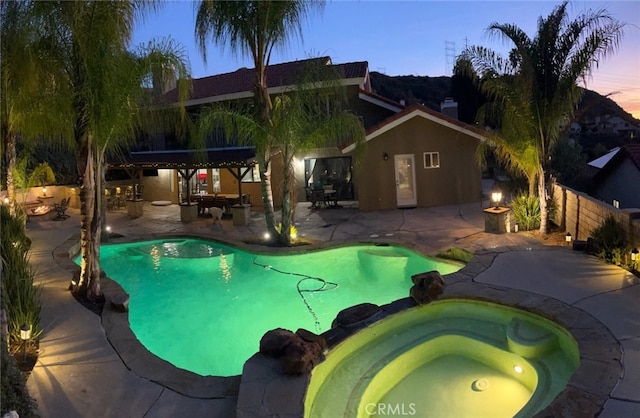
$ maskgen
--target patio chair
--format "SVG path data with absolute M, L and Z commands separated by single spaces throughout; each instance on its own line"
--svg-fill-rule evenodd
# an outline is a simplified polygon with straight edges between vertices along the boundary
M 71 216 L 66 214 L 66 210 L 68 209 L 68 205 L 70 201 L 70 197 L 66 198 L 63 198 L 60 202 L 59 204 L 55 204 L 54 209 L 57 213 L 56 217 L 53 218 L 54 221 L 66 220 L 66 219 L 70 217 Z

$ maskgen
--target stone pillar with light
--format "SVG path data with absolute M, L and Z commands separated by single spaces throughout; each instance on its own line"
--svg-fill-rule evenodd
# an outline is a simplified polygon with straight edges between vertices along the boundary
M 511 232 L 510 212 L 510 208 L 500 206 L 503 198 L 502 190 L 494 188 L 491 193 L 490 197 L 493 205 L 483 211 L 485 215 L 485 232 L 500 233 Z
M 632 271 L 635 272 L 637 267 L 637 263 L 640 258 L 640 251 L 637 249 L 639 248 L 635 248 L 631 251 Z

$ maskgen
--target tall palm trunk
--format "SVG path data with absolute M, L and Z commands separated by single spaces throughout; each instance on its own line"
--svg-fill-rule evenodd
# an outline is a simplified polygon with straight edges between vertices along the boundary
M 271 166 L 264 153 L 258 153 L 257 158 L 260 170 L 261 188 L 261 194 L 267 229 L 269 236 L 276 237 L 275 220 L 271 182 Z
M 538 181 L 538 191 L 540 211 L 540 227 L 539 231 L 543 234 L 547 234 L 548 230 L 548 208 L 547 195 L 546 178 L 545 171 L 541 163 L 539 166 Z
M 96 168 L 98 156 L 96 155 L 92 138 L 89 135 L 84 144 L 79 160 L 81 165 L 82 180 L 80 188 L 81 207 L 80 212 L 80 226 L 81 234 L 80 238 L 82 263 L 81 261 L 80 291 L 86 295 L 88 299 L 94 300 L 101 296 L 99 256 L 100 248 L 100 222 L 99 211 L 96 211 Z
M 261 187 L 261 192 L 267 230 L 270 237 L 274 237 L 278 234 L 275 228 L 275 219 L 272 188 L 271 183 L 271 167 L 270 163 L 271 151 L 269 144 L 264 144 L 266 149 L 258 150 L 258 162 L 260 171 Z M 256 112 L 259 112 L 258 117 L 262 125 L 266 126 L 271 124 L 271 108 L 272 104 L 268 91 L 265 72 L 267 67 L 263 65 L 261 59 L 256 64 L 256 78 L 255 83 L 254 98 L 256 105 Z
M 285 147 L 283 154 L 283 173 L 282 196 L 281 219 L 281 226 L 280 233 L 278 238 L 279 244 L 286 246 L 291 245 L 291 226 L 293 222 L 291 192 L 292 186 L 293 172 L 289 147 Z

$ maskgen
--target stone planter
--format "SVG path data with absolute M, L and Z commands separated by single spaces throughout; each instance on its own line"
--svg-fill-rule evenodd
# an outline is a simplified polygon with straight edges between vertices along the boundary
M 198 207 L 197 203 L 186 203 L 184 204 L 180 204 L 180 218 L 181 222 L 185 223 L 189 223 L 193 222 L 197 219 L 198 215 Z
M 233 221 L 233 225 L 245 225 L 249 224 L 250 218 L 250 210 L 251 204 L 240 204 L 238 205 L 233 205 L 231 208 L 232 217 Z
M 143 209 L 144 201 L 140 199 L 132 200 L 131 199 L 126 201 L 127 207 L 127 212 L 129 217 L 133 219 L 139 217 L 143 215 Z

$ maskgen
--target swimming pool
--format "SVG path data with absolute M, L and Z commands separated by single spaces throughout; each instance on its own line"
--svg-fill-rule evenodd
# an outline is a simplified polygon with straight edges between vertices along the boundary
M 347 307 L 365 302 L 384 304 L 409 295 L 412 275 L 426 271 L 437 270 L 444 275 L 460 270 L 461 265 L 428 258 L 403 247 L 391 246 L 359 245 L 284 255 L 253 254 L 227 245 L 198 239 L 180 238 L 121 244 L 104 245 L 101 249 L 101 265 L 109 277 L 121 285 L 130 296 L 129 309 L 130 326 L 138 339 L 149 351 L 179 367 L 204 376 L 230 376 L 240 374 L 245 361 L 258 350 L 260 340 L 266 331 L 279 327 L 294 330 L 304 328 L 317 333 L 326 331 L 339 311 Z
M 319 418 L 389 416 L 475 417 L 522 417 L 533 416 L 547 405 L 563 390 L 579 363 L 577 343 L 565 329 L 542 317 L 517 309 L 482 301 L 459 299 L 446 299 L 413 308 L 387 318 L 355 334 L 331 350 L 324 362 L 314 368 L 305 401 L 305 418 Z

